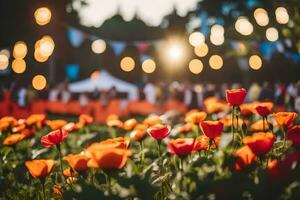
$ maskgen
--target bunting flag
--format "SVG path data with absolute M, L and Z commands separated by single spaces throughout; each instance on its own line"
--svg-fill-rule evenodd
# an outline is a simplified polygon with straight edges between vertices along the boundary
M 77 64 L 68 64 L 65 69 L 66 71 L 66 75 L 67 79 L 72 81 L 77 79 L 79 74 L 79 65 Z
M 126 47 L 126 43 L 125 42 L 113 41 L 109 41 L 109 43 L 113 50 L 115 55 L 117 56 L 121 55 L 121 54 L 125 48 Z
M 206 11 L 202 11 L 200 15 L 201 21 L 201 31 L 205 36 L 206 37 L 208 36 L 209 30 L 207 23 L 207 21 L 208 15 Z
M 268 60 L 269 61 L 272 57 L 273 53 L 277 50 L 276 45 L 276 43 L 274 42 L 262 42 L 261 44 L 260 42 L 259 48 L 260 52 L 264 59 Z
M 284 54 L 286 58 L 290 59 L 296 64 L 300 63 L 300 54 L 292 52 L 285 52 Z
M 140 42 L 136 42 L 135 45 L 137 48 L 140 54 L 141 54 L 145 53 L 148 49 L 149 47 L 149 43 L 144 41 L 138 41 Z
M 84 41 L 85 37 L 83 32 L 75 28 L 68 28 L 67 33 L 67 34 L 69 41 L 73 47 L 79 47 L 82 43 Z

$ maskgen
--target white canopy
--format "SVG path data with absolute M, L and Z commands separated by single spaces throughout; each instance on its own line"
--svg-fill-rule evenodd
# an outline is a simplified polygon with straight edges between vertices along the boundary
M 138 87 L 135 85 L 119 79 L 113 76 L 108 72 L 106 70 L 102 70 L 98 73 L 101 74 L 96 78 L 98 79 L 93 79 L 89 78 L 84 80 L 69 84 L 69 89 L 71 92 L 75 92 L 79 93 L 84 92 L 92 92 L 96 89 L 101 90 L 107 90 L 115 86 L 118 91 L 120 92 L 124 92 L 128 93 L 128 98 L 131 100 L 136 100 L 138 97 Z

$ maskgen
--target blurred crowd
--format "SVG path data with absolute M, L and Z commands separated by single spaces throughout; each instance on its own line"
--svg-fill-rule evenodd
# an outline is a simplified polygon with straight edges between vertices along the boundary
M 201 84 L 199 83 L 193 84 L 188 81 L 167 83 L 162 81 L 159 81 L 154 83 L 150 82 L 146 83 L 139 89 L 139 93 L 137 101 L 145 101 L 157 107 L 161 107 L 170 100 L 175 101 L 189 109 L 196 108 L 203 108 L 203 102 L 205 98 L 214 96 L 225 100 L 225 90 L 230 89 L 243 87 L 247 89 L 248 93 L 246 98 L 246 102 L 263 101 L 273 101 L 278 107 L 282 107 L 286 110 L 300 112 L 300 81 L 286 84 L 287 83 L 278 83 L 270 84 L 269 82 L 259 83 L 254 82 L 247 87 L 238 83 L 231 84 L 225 83 L 221 84 L 205 83 Z M 30 86 L 27 87 L 23 86 L 16 88 L 12 87 L 9 89 L 2 88 L 0 95 L 0 101 L 11 101 L 16 103 L 21 107 L 29 107 L 37 100 L 41 99 L 53 102 L 59 101 L 65 103 L 75 100 L 79 102 L 82 107 L 86 106 L 91 101 L 98 101 L 103 106 L 108 105 L 111 100 L 116 99 L 120 99 L 124 102 L 128 101 L 126 94 L 120 93 L 115 86 L 106 91 L 98 90 L 88 93 L 72 93 L 69 91 L 67 82 L 63 82 L 55 86 L 51 86 L 42 91 L 38 92 Z

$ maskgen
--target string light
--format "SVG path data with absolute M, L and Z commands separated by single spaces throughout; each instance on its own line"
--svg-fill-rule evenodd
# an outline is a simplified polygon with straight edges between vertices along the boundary
M 149 59 L 145 60 L 142 64 L 142 68 L 145 73 L 153 73 L 155 71 L 156 67 L 156 66 L 155 62 L 151 59 Z
M 34 89 L 38 90 L 42 90 L 46 87 L 47 83 L 47 82 L 46 78 L 42 75 L 36 75 L 32 80 L 32 85 Z
M 41 54 L 39 50 L 40 49 L 36 49 L 34 52 L 34 57 L 37 62 L 41 62 L 42 63 L 47 61 L 49 57 L 46 57 Z
M 269 21 L 269 18 L 266 10 L 262 8 L 257 8 L 254 12 L 254 17 L 256 21 L 257 24 L 261 26 L 265 26 L 268 25 Z
M 224 36 L 216 36 L 211 34 L 210 37 L 210 39 L 211 43 L 215 45 L 215 46 L 219 46 L 223 44 L 225 39 Z
M 243 16 L 242 16 L 238 18 L 235 24 L 235 28 L 240 34 L 245 35 L 250 35 L 253 31 L 253 25 L 249 22 L 248 18 L 247 18 Z
M 198 74 L 202 72 L 203 68 L 203 63 L 198 59 L 194 59 L 190 61 L 189 66 L 189 70 L 194 74 Z
M 26 62 L 22 59 L 15 59 L 12 63 L 12 69 L 15 73 L 20 74 L 25 72 L 26 68 Z
M 25 43 L 26 42 L 20 41 L 18 41 L 14 46 L 13 50 L 13 54 L 14 58 L 22 59 L 26 56 L 28 49 L 27 51 L 27 47 Z
M 8 67 L 9 63 L 9 59 L 8 59 L 7 55 L 0 53 L 0 70 L 4 70 Z
M 49 23 L 51 19 L 51 14 L 52 16 L 50 9 L 49 9 L 46 7 L 42 7 L 40 8 L 39 8 L 34 12 L 34 16 L 37 24 L 42 26 L 47 24 Z
M 217 37 L 218 36 L 224 36 L 224 27 L 220 25 L 216 24 L 212 26 L 211 29 L 211 34 Z
M 121 60 L 120 65 L 122 70 L 126 72 L 129 72 L 133 70 L 135 66 L 135 60 L 134 62 L 133 58 L 129 57 L 125 57 Z
M 99 79 L 100 75 L 100 72 L 99 71 L 95 71 L 91 74 L 90 78 L 93 80 L 95 80 Z
M 167 50 L 168 56 L 171 60 L 176 61 L 178 61 L 182 59 L 184 53 L 182 48 L 179 44 L 175 43 L 173 43 L 169 46 L 168 46 Z
M 54 50 L 55 46 L 55 44 L 51 36 L 44 36 L 40 41 L 37 48 L 40 53 L 43 57 L 47 57 L 51 56 Z
M 204 44 L 198 46 L 194 48 L 194 52 L 198 57 L 202 57 L 206 56 L 209 50 L 209 49 L 206 43 L 202 43 Z
M 192 32 L 194 33 L 190 34 L 189 39 L 190 44 L 195 47 L 200 45 L 204 43 L 205 41 L 205 36 L 200 32 Z
M 262 66 L 262 62 L 261 58 L 257 55 L 252 55 L 249 59 L 249 66 L 254 70 L 259 70 Z
M 267 29 L 266 32 L 266 38 L 270 41 L 274 42 L 274 41 L 278 40 L 278 32 L 276 28 L 272 27 L 271 27 Z
M 223 60 L 221 56 L 217 55 L 212 55 L 209 60 L 209 64 L 212 69 L 217 70 L 221 69 L 223 65 Z
M 93 41 L 92 45 L 91 46 L 92 51 L 96 54 L 100 54 L 104 52 L 106 48 L 106 44 L 104 40 L 100 39 Z
M 287 8 L 282 7 L 278 7 L 275 11 L 276 21 L 280 24 L 287 24 L 289 20 L 289 15 L 286 9 Z

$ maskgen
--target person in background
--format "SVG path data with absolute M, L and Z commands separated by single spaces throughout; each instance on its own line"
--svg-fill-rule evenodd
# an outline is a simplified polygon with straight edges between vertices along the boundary
M 17 102 L 20 107 L 25 107 L 26 105 L 26 95 L 27 91 L 25 87 L 21 87 L 18 91 L 17 96 Z
M 150 82 L 148 82 L 145 86 L 143 90 L 143 91 L 146 96 L 146 100 L 152 104 L 155 105 L 156 103 L 156 90 L 154 85 Z
M 295 84 L 294 83 L 290 83 L 287 88 L 288 102 L 288 110 L 293 111 L 294 109 L 295 104 L 295 100 L 298 94 L 297 94 L 298 92 Z
M 71 94 L 69 90 L 68 89 L 67 84 L 65 84 L 61 92 L 61 100 L 64 104 L 65 103 L 69 102 L 71 98 Z
M 268 82 L 264 82 L 263 85 L 261 92 L 259 96 L 259 101 L 272 101 L 274 98 L 274 94 L 273 90 L 270 86 Z
M 295 98 L 295 103 L 294 108 L 299 114 L 300 112 L 300 81 L 298 81 L 296 85 L 297 92 L 297 96 Z
M 190 107 L 192 103 L 193 93 L 193 91 L 190 83 L 189 82 L 185 82 L 184 84 L 183 93 L 183 100 L 184 104 L 188 107 Z
M 89 99 L 86 93 L 81 93 L 79 96 L 79 102 L 81 107 L 86 107 L 88 105 L 89 101 Z
M 285 103 L 286 89 L 285 85 L 280 83 L 276 83 L 275 86 L 275 102 L 280 109 L 281 110 L 285 109 L 284 108 Z
M 53 86 L 50 88 L 48 100 L 51 102 L 53 102 L 58 101 L 59 91 L 58 87 L 57 86 Z
M 27 89 L 26 97 L 26 101 L 28 106 L 31 107 L 32 103 L 36 100 L 37 96 L 36 92 L 32 87 L 30 84 Z
M 259 84 L 255 82 L 254 83 L 253 82 L 249 88 L 247 96 L 247 100 L 248 102 L 252 102 L 257 101 L 259 97 L 261 92 L 261 88 Z

